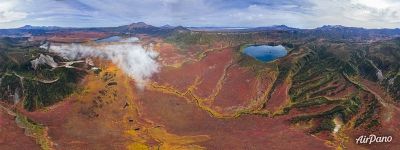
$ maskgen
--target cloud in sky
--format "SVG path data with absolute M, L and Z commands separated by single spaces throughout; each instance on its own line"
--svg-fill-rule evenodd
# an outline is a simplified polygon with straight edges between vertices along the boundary
M 396 0 L 284 0 L 184 0 L 3 0 L 0 3 L 0 28 L 24 26 L 24 24 L 41 25 L 76 26 L 116 26 L 140 21 L 159 26 L 167 24 L 173 25 L 196 26 L 241 26 L 250 27 L 283 24 L 295 27 L 306 28 L 312 28 L 328 24 L 338 24 L 348 26 L 352 26 L 372 28 L 396 28 L 400 26 L 400 1 Z
M 15 8 L 18 4 L 18 1 L 13 1 L 5 0 L 0 2 L 0 23 L 4 23 L 11 22 L 19 20 L 26 18 L 28 14 L 25 12 L 15 10 Z

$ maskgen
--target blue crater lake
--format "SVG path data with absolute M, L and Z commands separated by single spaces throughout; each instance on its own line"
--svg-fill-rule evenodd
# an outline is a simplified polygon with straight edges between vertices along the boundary
M 243 53 L 252 57 L 260 61 L 265 62 L 271 61 L 287 55 L 287 51 L 284 46 L 280 45 L 276 46 L 262 45 L 253 45 L 245 48 L 244 47 Z
M 101 39 L 96 40 L 96 42 L 100 43 L 109 42 L 116 42 L 122 39 L 120 36 L 113 36 L 109 37 Z

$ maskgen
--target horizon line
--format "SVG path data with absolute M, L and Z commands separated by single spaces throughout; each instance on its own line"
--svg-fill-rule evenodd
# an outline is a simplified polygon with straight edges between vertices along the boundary
M 64 28 L 73 28 L 77 29 L 90 28 L 112 28 L 130 25 L 133 24 L 144 23 L 151 26 L 160 28 L 164 26 L 177 27 L 182 26 L 180 27 L 191 28 L 240 28 L 251 29 L 267 27 L 273 27 L 284 26 L 290 28 L 297 29 L 301 29 L 305 30 L 310 29 L 314 29 L 321 28 L 327 26 L 334 27 L 336 26 L 348 28 L 357 28 L 371 30 L 378 29 L 400 29 L 399 27 L 395 28 L 384 28 L 386 27 L 378 28 L 372 28 L 362 27 L 352 26 L 348 26 L 337 24 L 327 24 L 312 28 L 301 28 L 289 26 L 285 24 L 280 24 L 261 26 L 214 26 L 210 25 L 204 26 L 191 26 L 175 25 L 171 25 L 167 24 L 159 26 L 152 25 L 144 22 L 138 21 L 140 22 L 134 22 L 129 24 L 125 24 L 114 26 L 67 26 L 47 25 L 49 26 L 41 25 L 33 25 L 27 24 L 19 27 L 9 28 L 0 28 L 0 30 L 5 30 L 20 29 L 27 26 L 35 27 L 39 27 L 47 28 L 45 27 Z

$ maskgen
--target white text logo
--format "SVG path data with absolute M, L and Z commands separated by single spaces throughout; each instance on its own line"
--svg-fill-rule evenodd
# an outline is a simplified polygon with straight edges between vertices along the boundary
M 363 136 L 363 135 L 361 136 L 356 139 L 356 144 L 370 144 L 375 142 L 376 143 L 388 143 L 392 141 L 392 136 L 377 136 L 373 134 L 372 134 L 368 136 Z

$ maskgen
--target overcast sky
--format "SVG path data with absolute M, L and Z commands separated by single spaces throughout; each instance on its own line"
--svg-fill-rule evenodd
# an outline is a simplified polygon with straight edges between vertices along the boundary
M 141 21 L 152 25 L 161 26 L 167 24 L 172 25 L 197 26 L 251 27 L 277 25 L 285 24 L 292 27 L 307 28 L 313 28 L 325 25 L 339 25 L 372 28 L 396 28 L 400 27 L 400 0 L 0 0 L 0 28 L 8 28 L 19 27 L 27 24 L 31 25 L 50 26 L 88 27 L 107 26 L 117 26 Z

